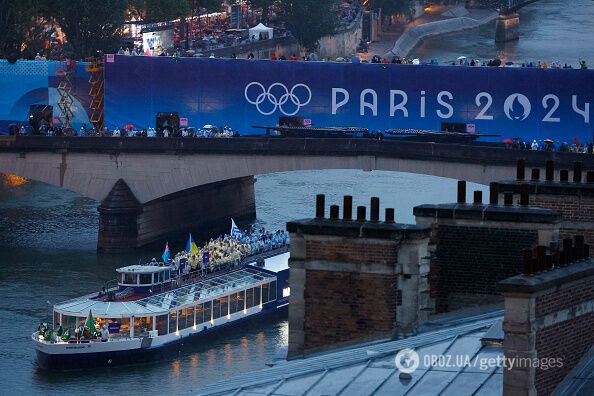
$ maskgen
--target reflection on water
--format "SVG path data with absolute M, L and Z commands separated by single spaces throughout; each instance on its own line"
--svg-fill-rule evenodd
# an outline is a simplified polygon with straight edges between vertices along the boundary
M 425 40 L 414 52 L 413 56 L 426 60 L 437 59 L 442 63 L 450 63 L 462 55 L 483 60 L 496 58 L 516 63 L 545 61 L 567 63 L 577 67 L 581 59 L 585 60 L 590 67 L 594 67 L 594 0 L 540 0 L 520 10 L 520 40 L 504 43 L 495 43 L 495 21 L 479 28 L 435 37 Z

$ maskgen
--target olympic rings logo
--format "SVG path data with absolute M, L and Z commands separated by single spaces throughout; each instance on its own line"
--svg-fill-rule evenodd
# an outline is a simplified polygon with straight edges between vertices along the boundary
M 266 89 L 261 83 L 255 82 L 251 82 L 245 88 L 244 95 L 248 103 L 255 105 L 260 114 L 268 116 L 279 110 L 286 116 L 293 116 L 297 114 L 301 108 L 309 104 L 312 98 L 312 93 L 310 89 L 307 85 L 300 83 L 293 86 L 290 91 L 283 83 L 274 83 Z M 307 100 L 301 100 L 307 98 Z

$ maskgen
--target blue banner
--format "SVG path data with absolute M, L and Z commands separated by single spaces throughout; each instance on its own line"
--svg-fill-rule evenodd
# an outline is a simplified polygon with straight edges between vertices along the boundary
M 282 116 L 299 116 L 311 121 L 313 126 L 345 126 L 364 127 L 374 130 L 413 128 L 441 131 L 443 123 L 464 123 L 468 131 L 502 135 L 491 140 L 520 137 L 526 140 L 543 139 L 572 142 L 575 137 L 583 143 L 592 141 L 593 130 L 589 105 L 594 102 L 594 71 L 584 70 L 377 64 L 366 64 L 218 59 L 115 56 L 112 63 L 106 63 L 105 111 L 108 128 L 130 124 L 143 128 L 154 127 L 157 112 L 177 112 L 181 118 L 187 118 L 190 126 L 200 127 L 206 124 L 231 127 L 242 134 L 258 132 L 252 125 L 276 125 Z
M 60 117 L 60 93 L 58 88 L 64 77 L 56 76 L 56 71 L 63 69 L 63 63 L 52 61 L 32 61 L 18 60 L 14 65 L 5 60 L 0 60 L 0 134 L 7 133 L 9 124 L 28 125 L 30 108 L 31 105 L 48 105 L 53 107 L 53 117 Z M 84 124 L 90 127 L 89 94 L 89 75 L 85 69 L 89 63 L 78 62 L 70 78 L 71 84 L 70 98 L 72 102 L 71 109 L 73 116 L 71 123 L 74 128 L 78 129 Z

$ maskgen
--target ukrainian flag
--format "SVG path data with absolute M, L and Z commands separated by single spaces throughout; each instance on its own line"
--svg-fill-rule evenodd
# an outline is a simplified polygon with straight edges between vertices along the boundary
M 190 232 L 189 238 L 186 245 L 186 252 L 191 255 L 195 255 L 197 254 L 199 250 L 197 246 L 192 237 L 191 233 Z

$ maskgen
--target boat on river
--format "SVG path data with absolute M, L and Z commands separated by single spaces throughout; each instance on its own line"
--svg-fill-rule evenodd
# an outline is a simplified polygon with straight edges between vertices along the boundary
M 205 276 L 194 274 L 178 274 L 173 266 L 161 265 L 135 265 L 118 268 L 117 286 L 57 304 L 53 308 L 54 330 L 40 329 L 32 334 L 39 365 L 44 368 L 58 370 L 127 364 L 152 360 L 187 341 L 216 331 L 221 328 L 234 325 L 279 310 L 288 305 L 289 290 L 288 283 L 288 262 L 289 254 L 286 246 L 257 257 L 249 257 Z

